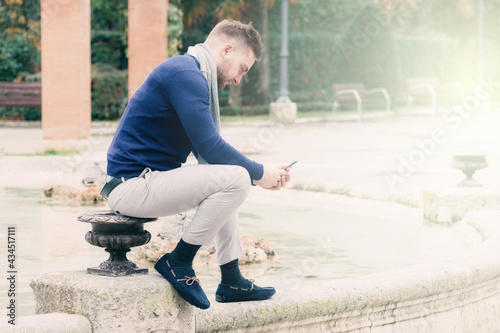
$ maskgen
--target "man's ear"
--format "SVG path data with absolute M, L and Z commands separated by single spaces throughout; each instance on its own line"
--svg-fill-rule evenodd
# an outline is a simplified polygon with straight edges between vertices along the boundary
M 231 54 L 232 53 L 234 49 L 233 50 L 233 45 L 230 43 L 225 43 L 221 50 L 221 57 L 224 58 Z

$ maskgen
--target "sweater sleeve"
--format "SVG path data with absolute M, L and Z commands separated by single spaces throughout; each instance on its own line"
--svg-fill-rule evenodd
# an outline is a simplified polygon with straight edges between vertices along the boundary
M 263 174 L 263 165 L 247 158 L 223 139 L 219 134 L 216 128 L 210 112 L 209 103 L 209 94 L 207 82 L 203 75 L 199 72 L 189 70 L 185 70 L 176 73 L 170 78 L 167 90 L 172 106 L 176 111 L 183 127 L 193 146 L 193 150 L 206 161 L 210 164 L 220 164 L 239 165 L 246 169 L 249 173 L 252 180 L 258 180 L 262 178 Z

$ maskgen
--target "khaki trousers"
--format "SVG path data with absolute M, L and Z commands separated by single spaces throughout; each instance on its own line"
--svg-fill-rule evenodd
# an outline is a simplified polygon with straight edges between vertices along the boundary
M 238 208 L 248 196 L 251 185 L 250 177 L 246 169 L 238 166 L 224 165 L 191 165 L 168 171 L 152 171 L 147 167 L 139 177 L 131 179 L 117 186 L 109 195 L 108 202 L 111 209 L 118 214 L 137 217 L 159 217 L 177 214 L 188 210 L 197 207 L 195 216 L 184 232 L 182 238 L 185 242 L 195 245 L 212 245 L 215 240 L 216 254 L 219 265 L 225 264 L 243 255 L 238 225 Z

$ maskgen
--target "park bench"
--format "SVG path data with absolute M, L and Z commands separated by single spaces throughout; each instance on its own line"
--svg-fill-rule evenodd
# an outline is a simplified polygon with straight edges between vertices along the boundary
M 27 106 L 32 107 L 41 107 L 41 82 L 0 82 L 0 107 L 7 106 L 16 106 L 23 107 Z
M 358 122 L 361 122 L 363 117 L 362 112 L 363 108 L 363 104 L 379 104 L 384 103 L 388 116 L 390 113 L 390 97 L 385 88 L 377 88 L 366 90 L 364 83 L 341 83 L 339 84 L 333 84 L 332 87 L 334 95 L 333 110 L 334 116 L 339 106 L 344 105 L 356 105 L 358 116 Z
M 456 82 L 441 84 L 437 77 L 422 77 L 420 78 L 407 78 L 407 92 L 408 96 L 407 103 L 409 107 L 416 100 L 425 100 L 429 101 L 430 97 L 432 115 L 436 116 L 437 104 L 438 101 L 446 102 L 452 100 L 463 105 L 465 98 L 464 91 L 460 83 Z

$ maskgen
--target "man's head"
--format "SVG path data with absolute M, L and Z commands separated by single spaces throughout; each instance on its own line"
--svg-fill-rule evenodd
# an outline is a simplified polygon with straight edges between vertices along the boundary
M 223 89 L 228 84 L 239 84 L 243 75 L 248 72 L 256 60 L 260 59 L 262 52 L 262 45 L 260 35 L 253 27 L 251 23 L 245 24 L 237 21 L 227 20 L 223 20 L 216 25 L 207 38 L 205 43 L 213 53 L 217 67 L 217 76 L 219 89 Z

